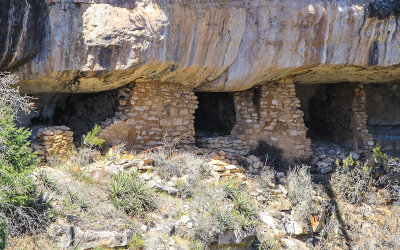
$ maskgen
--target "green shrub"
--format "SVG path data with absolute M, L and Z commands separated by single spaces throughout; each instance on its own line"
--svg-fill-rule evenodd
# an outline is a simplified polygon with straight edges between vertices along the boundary
M 195 250 L 205 250 L 206 248 L 206 244 L 204 242 L 197 240 L 193 241 L 190 244 L 190 249 Z
M 247 193 L 241 191 L 233 194 L 232 199 L 234 205 L 234 209 L 238 211 L 241 214 L 248 218 L 256 216 L 256 211 L 255 206 Z
M 137 215 L 142 216 L 146 211 L 150 211 L 155 209 L 155 195 L 152 189 L 142 182 L 137 171 L 131 171 L 129 172 L 120 172 L 112 176 L 110 191 L 110 198 L 113 203 L 116 207 L 121 208 L 127 213 L 133 215 Z
M 255 221 L 251 220 L 257 216 L 255 205 L 250 198 L 247 193 L 241 190 L 240 185 L 242 184 L 240 180 L 235 179 L 231 178 L 224 178 L 221 182 L 222 186 L 227 198 L 231 200 L 234 206 L 234 211 L 233 215 L 241 225 L 247 228 L 256 225 Z
M 0 73 L 0 248 L 4 248 L 8 235 L 13 236 L 26 232 L 33 232 L 37 230 L 41 221 L 41 214 L 38 213 L 30 206 L 36 197 L 36 187 L 31 177 L 31 173 L 39 161 L 38 156 L 30 149 L 30 138 L 31 134 L 30 130 L 16 126 L 15 121 L 19 112 L 23 111 L 28 113 L 30 111 L 29 98 L 25 96 L 21 96 L 18 89 L 10 86 L 18 82 L 18 78 L 9 74 Z
M 387 162 L 388 158 L 387 154 L 383 152 L 381 147 L 381 143 L 382 142 L 378 141 L 373 149 L 373 155 L 374 163 L 376 164 L 380 164 L 384 165 Z
M 145 246 L 145 241 L 144 241 L 142 236 L 137 234 L 136 234 L 134 235 L 133 235 L 129 243 L 128 244 L 129 249 L 136 250 L 140 250 L 144 248 Z
M 0 117 L 0 147 L 5 150 L 0 152 L 0 188 L 0 207 L 7 205 L 11 205 L 18 206 L 23 205 L 35 198 L 35 186 L 29 175 L 38 163 L 38 157 L 30 148 L 30 143 L 29 138 L 31 134 L 29 130 L 22 128 L 17 128 L 13 121 L 14 119 L 13 115 L 7 111 L 7 108 L 0 108 L 5 116 Z
M 7 226 L 6 222 L 0 219 L 0 250 L 1 250 L 5 249 L 7 240 L 8 238 Z
M 273 238 L 273 237 L 258 233 L 257 236 L 258 241 L 259 241 L 257 250 L 280 250 L 281 248 L 281 247 L 278 241 Z
M 102 148 L 102 147 L 105 142 L 105 140 L 99 137 L 99 135 L 101 131 L 101 127 L 97 124 L 95 124 L 91 131 L 90 131 L 85 135 L 83 137 L 83 143 L 85 146 Z
M 239 192 L 239 187 L 241 183 L 241 181 L 237 179 L 231 178 L 223 178 L 221 181 L 221 185 L 224 191 L 230 199 L 231 198 L 232 198 L 235 193 Z

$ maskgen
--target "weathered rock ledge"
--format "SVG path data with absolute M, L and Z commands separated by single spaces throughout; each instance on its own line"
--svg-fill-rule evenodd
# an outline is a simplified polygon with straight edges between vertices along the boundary
M 247 89 L 255 85 L 292 74 L 296 83 L 389 82 L 400 80 L 400 70 L 398 66 L 400 61 L 398 20 L 399 4 L 394 1 L 342 0 L 270 1 L 220 0 L 171 1 L 161 0 L 120 1 L 110 0 L 54 0 L 40 1 L 36 0 L 18 1 L 6 0 L 1 3 L 0 26 L 3 34 L 0 38 L 0 70 L 14 70 L 23 78 L 22 90 L 29 93 L 48 92 L 94 92 L 112 89 L 133 81 L 148 80 L 183 84 L 202 91 L 233 91 Z

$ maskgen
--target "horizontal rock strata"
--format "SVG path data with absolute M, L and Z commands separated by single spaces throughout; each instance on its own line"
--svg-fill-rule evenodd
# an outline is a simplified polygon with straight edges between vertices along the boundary
M 280 77 L 293 76 L 296 83 L 381 82 L 392 82 L 400 79 L 400 64 L 398 17 L 398 3 L 394 1 L 369 0 L 338 1 L 334 0 L 278 1 L 211 0 L 177 1 L 86 0 L 6 1 L 1 3 L 0 27 L 3 32 L 0 39 L 0 70 L 13 70 L 23 78 L 22 90 L 29 93 L 58 92 L 96 92 L 116 88 L 139 79 L 182 84 L 203 91 L 235 91 L 248 89 L 258 84 L 274 80 Z

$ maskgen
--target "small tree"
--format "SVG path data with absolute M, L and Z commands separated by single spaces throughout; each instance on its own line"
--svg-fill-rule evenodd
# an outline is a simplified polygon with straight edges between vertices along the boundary
M 38 163 L 38 159 L 35 153 L 31 151 L 29 138 L 32 135 L 29 129 L 17 127 L 15 123 L 20 112 L 30 112 L 29 97 L 19 95 L 19 89 L 12 86 L 18 82 L 18 78 L 10 74 L 4 73 L 0 73 L 0 249 L 4 249 L 8 234 L 13 235 L 18 234 L 20 228 L 24 228 L 25 231 L 31 231 L 32 227 L 35 222 L 31 217 L 33 213 L 25 213 L 29 208 L 24 207 L 35 198 L 35 186 L 31 177 L 31 172 Z
M 99 135 L 101 131 L 101 127 L 97 124 L 95 124 L 95 125 L 92 129 L 92 130 L 82 137 L 84 146 L 89 146 L 90 148 L 97 147 L 101 149 L 105 141 L 105 140 L 99 137 Z

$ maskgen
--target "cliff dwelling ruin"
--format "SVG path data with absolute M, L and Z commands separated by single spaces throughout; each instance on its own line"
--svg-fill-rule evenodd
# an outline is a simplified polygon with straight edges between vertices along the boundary
M 194 145 L 215 149 L 242 151 L 256 147 L 260 140 L 283 150 L 285 156 L 292 158 L 307 157 L 311 154 L 311 141 L 325 141 L 363 152 L 369 152 L 375 141 L 382 140 L 387 146 L 397 144 L 398 120 L 379 110 L 394 110 L 397 104 L 396 84 L 400 79 L 397 65 L 399 60 L 396 25 L 389 17 L 398 15 L 398 3 L 382 4 L 380 0 L 359 7 L 343 1 L 324 6 L 302 2 L 290 2 L 289 15 L 277 16 L 281 7 L 271 2 L 255 1 L 250 4 L 239 0 L 231 11 L 214 12 L 215 6 L 228 6 L 230 1 L 222 1 L 210 6 L 200 1 L 188 6 L 178 1 L 171 5 L 156 1 L 149 3 L 122 1 L 106 1 L 101 4 L 88 1 L 51 1 L 39 5 L 34 3 L 24 15 L 29 22 L 27 27 L 15 22 L 15 41 L 20 39 L 22 43 L 10 42 L 11 50 L 1 46 L 3 69 L 12 70 L 22 78 L 21 91 L 38 96 L 38 113 L 27 122 L 33 127 L 65 125 L 72 129 L 76 141 L 98 122 L 103 128 L 102 135 L 110 145 L 126 141 L 130 148 L 140 150 L 179 138 L 181 145 Z M 287 18 L 296 16 L 293 25 L 287 25 Z M 346 23 L 345 29 L 337 29 L 337 23 Z M 40 11 L 44 5 L 48 9 L 48 15 Z M 260 8 L 270 15 L 265 20 Z M 37 30 L 37 32 L 22 32 L 21 29 Z M 321 18 L 325 16 L 335 16 L 339 14 L 338 18 Z M 18 15 L 11 8 L 10 16 Z M 42 39 L 44 32 L 51 34 Z
M 67 125 L 74 133 L 76 141 L 97 123 L 103 127 L 102 136 L 109 146 L 127 141 L 127 147 L 137 150 L 172 142 L 178 138 L 180 146 L 189 145 L 244 154 L 257 146 L 260 141 L 264 141 L 283 150 L 285 156 L 289 158 L 298 157 L 308 157 L 311 153 L 311 142 L 330 142 L 358 152 L 369 152 L 376 141 L 380 141 L 395 155 L 399 141 L 400 129 L 399 117 L 386 111 L 395 111 L 400 103 L 400 97 L 397 93 L 400 84 L 369 84 L 365 85 L 352 83 L 322 84 L 296 84 L 290 78 L 253 87 L 245 91 L 225 92 L 197 92 L 186 86 L 178 84 L 166 84 L 155 81 L 149 82 L 139 82 L 114 90 L 95 93 L 58 94 L 54 95 L 40 94 L 35 95 L 39 98 L 38 112 L 29 118 L 31 128 L 47 126 Z

